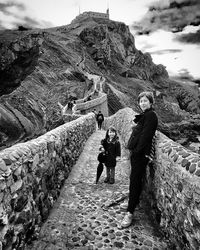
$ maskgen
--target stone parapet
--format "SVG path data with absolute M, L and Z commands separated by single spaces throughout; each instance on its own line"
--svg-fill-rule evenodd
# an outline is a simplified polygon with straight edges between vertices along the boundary
M 77 109 L 82 110 L 86 110 L 90 108 L 98 105 L 106 101 L 107 101 L 107 95 L 102 93 L 101 96 L 100 96 L 97 98 L 86 102 L 78 103 L 77 105 Z
M 156 147 L 156 157 L 153 162 L 148 165 L 146 178 L 145 189 L 143 193 L 144 202 L 148 202 L 151 206 L 151 213 L 153 217 L 160 225 L 174 248 L 179 249 L 190 249 L 194 250 L 199 249 L 200 243 L 200 155 L 193 152 L 185 148 L 181 145 L 173 141 L 160 132 L 157 132 Z M 110 126 L 114 126 L 120 134 L 123 143 L 126 145 L 131 132 L 131 126 L 134 126 L 133 118 L 136 113 L 129 108 L 125 108 L 117 112 L 116 114 L 105 119 L 104 124 L 106 130 Z
M 184 171 L 184 174 L 189 174 L 187 175 L 192 176 L 196 179 L 196 177 L 200 177 L 200 155 L 196 153 L 195 153 L 170 139 L 166 136 L 161 133 L 157 133 L 157 160 L 163 160 L 167 158 L 170 162 L 170 163 Z M 200 179 L 198 178 L 197 178 L 198 181 Z
M 79 114 L 85 114 L 89 112 L 92 112 L 93 109 L 100 110 L 101 110 L 104 115 L 104 116 L 108 116 L 107 98 L 107 94 L 105 94 L 100 92 L 99 95 L 99 97 L 89 101 L 84 102 L 80 102 L 80 101 L 76 103 L 73 110 L 75 113 L 76 115 L 77 111 Z
M 102 97 L 102 94 L 104 97 L 105 93 L 100 92 L 96 90 L 92 91 L 88 96 L 87 96 L 81 99 L 76 100 L 76 104 L 79 104 L 86 103 L 88 100 L 89 95 L 91 96 L 92 98 L 93 96 L 93 101 L 95 99 L 99 99 L 97 98 Z
M 200 245 L 200 155 L 193 152 L 185 148 L 179 144 L 173 141 L 161 133 L 157 133 L 156 152 L 156 159 L 147 172 L 146 198 L 148 197 L 149 201 L 154 208 L 155 206 L 158 211 L 154 214 L 160 224 L 160 225 L 174 246 L 179 247 L 176 249 L 197 249 Z
M 70 122 L 77 119 L 78 118 L 82 117 L 82 115 L 74 114 L 64 114 L 63 117 L 63 119 L 65 123 Z
M 75 120 L 67 123 L 33 140 L 23 143 L 17 144 L 0 152 L 0 249 L 23 249 L 25 242 L 32 239 L 31 236 L 37 234 L 42 223 L 48 217 L 49 212 L 58 196 L 61 188 L 84 147 L 85 143 L 91 134 L 95 131 L 96 127 L 95 115 L 91 113 Z

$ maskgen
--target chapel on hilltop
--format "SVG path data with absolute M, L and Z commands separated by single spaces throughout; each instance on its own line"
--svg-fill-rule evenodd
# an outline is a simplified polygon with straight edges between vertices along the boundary
M 74 22 L 80 21 L 84 19 L 89 17 L 98 18 L 109 19 L 109 7 L 106 11 L 106 13 L 94 12 L 90 11 L 86 12 L 84 12 L 75 17 L 75 19 L 73 19 L 71 23 L 76 23 Z

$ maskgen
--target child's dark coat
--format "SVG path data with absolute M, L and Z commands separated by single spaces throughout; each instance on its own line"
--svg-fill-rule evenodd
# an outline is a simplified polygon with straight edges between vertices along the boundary
M 115 167 L 116 165 L 116 158 L 117 156 L 121 156 L 121 148 L 120 143 L 118 139 L 118 137 L 113 140 L 114 141 L 109 142 L 108 140 L 104 139 L 101 141 L 101 143 L 103 146 L 105 150 L 106 154 L 105 166 L 108 167 Z

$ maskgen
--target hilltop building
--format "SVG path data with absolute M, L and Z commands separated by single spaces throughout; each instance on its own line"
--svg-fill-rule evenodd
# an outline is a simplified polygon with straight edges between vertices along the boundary
M 71 23 L 73 24 L 74 23 L 78 21 L 80 21 L 84 20 L 84 19 L 89 17 L 98 18 L 109 19 L 109 7 L 106 12 L 106 13 L 95 12 L 89 11 L 88 12 L 84 12 L 75 17 L 75 19 L 73 19 Z

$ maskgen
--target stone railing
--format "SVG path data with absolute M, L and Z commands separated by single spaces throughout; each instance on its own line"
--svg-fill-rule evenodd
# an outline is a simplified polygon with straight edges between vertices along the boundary
M 77 119 L 78 118 L 82 117 L 82 115 L 74 114 L 66 114 L 68 113 L 65 114 L 62 116 L 63 120 L 65 123 L 70 122 Z
M 88 97 L 90 96 L 92 101 L 93 98 L 93 100 L 97 98 L 101 97 L 101 95 L 99 91 L 95 90 L 94 91 L 90 93 L 90 94 L 85 97 L 81 99 L 76 100 L 76 104 L 79 104 L 84 103 L 88 101 Z
M 200 155 L 193 152 L 185 148 L 179 144 L 173 141 L 160 132 L 157 132 L 156 149 L 156 158 L 152 164 L 149 164 L 147 171 L 145 190 L 143 195 L 146 201 L 151 205 L 151 211 L 154 218 L 160 225 L 172 245 L 172 249 L 190 249 L 194 250 L 199 249 L 200 243 Z M 126 144 L 131 132 L 131 127 L 135 124 L 131 121 L 136 113 L 129 108 L 127 108 L 119 111 L 114 115 L 105 119 L 104 124 L 105 128 L 107 128 L 111 125 L 115 127 L 121 135 L 122 143 Z
M 101 110 L 104 115 L 104 116 L 108 116 L 108 111 L 107 98 L 107 94 L 100 92 L 98 98 L 96 98 L 92 100 L 84 102 L 84 99 L 78 100 L 77 99 L 76 105 L 74 105 L 73 109 L 73 113 L 78 114 L 85 114 L 94 110 L 92 109 Z
M 85 143 L 90 135 L 95 131 L 96 127 L 95 115 L 91 113 L 65 124 L 33 140 L 23 143 L 17 144 L 0 152 L 0 249 L 23 249 L 25 243 L 32 235 L 36 234 L 40 227 L 42 222 L 46 219 L 52 206 L 59 195 L 62 186 L 83 149 Z

